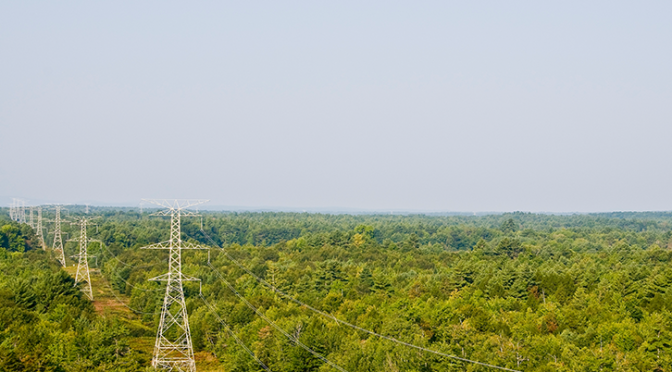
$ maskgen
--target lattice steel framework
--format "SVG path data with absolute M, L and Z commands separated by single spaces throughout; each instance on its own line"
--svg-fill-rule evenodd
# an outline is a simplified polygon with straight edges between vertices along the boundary
M 26 215 L 25 211 L 26 207 L 25 205 L 25 201 L 21 200 L 20 199 L 20 204 L 18 212 L 19 220 L 18 222 L 26 224 Z
M 15 214 L 16 216 L 15 200 L 17 199 L 13 199 L 11 204 L 10 205 L 9 210 L 9 214 L 10 218 L 12 221 L 16 221 L 16 220 Z
M 209 249 L 204 246 L 183 242 L 181 238 L 181 216 L 195 216 L 195 212 L 185 210 L 187 208 L 204 203 L 206 200 L 142 200 L 166 208 L 154 215 L 170 216 L 171 220 L 170 240 L 150 245 L 142 249 L 162 249 L 169 250 L 169 272 L 149 280 L 167 282 L 159 326 L 157 330 L 152 364 L 153 368 L 177 371 L 192 372 L 196 371 L 193 348 L 183 287 L 183 281 L 200 281 L 200 279 L 189 277 L 182 273 L 181 251 L 185 249 Z
M 34 229 L 35 228 L 34 219 L 34 213 L 35 207 L 33 206 L 29 206 L 29 214 L 28 225 L 32 228 Z
M 17 198 L 13 198 L 12 203 L 10 206 L 10 217 L 13 221 L 21 223 L 26 223 L 25 206 L 25 201 Z
M 78 222 L 72 224 L 78 224 L 80 227 L 80 236 L 76 239 L 79 243 L 79 254 L 76 256 L 78 260 L 75 282 L 75 287 L 80 283 L 85 282 L 85 285 L 81 286 L 82 292 L 91 300 L 93 300 L 93 294 L 91 285 L 88 261 L 88 244 L 89 240 L 87 237 L 87 225 L 91 224 L 90 220 L 82 217 Z
M 65 267 L 66 265 L 63 242 L 62 240 L 61 219 L 61 212 L 62 206 L 56 204 L 55 209 L 55 218 L 53 222 L 55 223 L 54 232 L 54 239 L 52 248 L 57 260 Z
M 42 209 L 41 205 L 36 207 L 37 213 L 37 220 L 35 230 L 43 250 L 46 250 L 46 244 L 44 238 L 42 222 Z

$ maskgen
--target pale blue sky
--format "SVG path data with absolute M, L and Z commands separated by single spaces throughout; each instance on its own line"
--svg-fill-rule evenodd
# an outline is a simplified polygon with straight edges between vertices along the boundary
M 174 1 L 54 2 L 4 1 L 0 3 L 0 137 L 0 204 L 8 205 L 12 197 L 51 202 L 137 203 L 142 198 L 208 198 L 213 205 L 289 208 L 348 208 L 368 210 L 470 211 L 553 211 L 672 210 L 670 159 L 672 123 L 672 1 L 623 2 L 619 1 L 482 1 L 458 2 L 338 1 L 178 2 Z

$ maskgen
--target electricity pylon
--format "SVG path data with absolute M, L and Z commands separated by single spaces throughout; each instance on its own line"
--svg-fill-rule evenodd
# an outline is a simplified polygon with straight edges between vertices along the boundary
M 10 207 L 10 218 L 14 221 L 20 223 L 26 223 L 25 212 L 25 201 L 21 200 L 22 199 L 13 198 L 12 203 Z
M 43 250 L 46 250 L 46 244 L 44 239 L 42 223 L 42 209 L 41 205 L 36 207 L 37 211 L 37 218 L 36 227 L 35 229 L 39 240 Z
M 93 300 L 93 296 L 90 278 L 88 259 L 88 250 L 87 225 L 91 224 L 90 220 L 83 217 L 77 222 L 72 224 L 78 224 L 80 227 L 80 234 L 78 238 L 72 240 L 77 240 L 79 243 L 79 253 L 76 257 L 78 258 L 78 263 L 75 281 L 75 286 L 77 286 L 81 281 L 86 283 L 81 289 L 84 294 L 91 300 Z
M 15 221 L 15 199 L 13 199 L 11 205 L 10 203 L 9 212 L 10 220 Z
M 61 222 L 61 212 L 62 206 L 56 204 L 55 209 L 55 218 L 53 221 L 55 224 L 54 232 L 53 250 L 56 256 L 56 258 L 62 265 L 64 268 L 66 265 L 63 243 L 62 239 Z
M 25 206 L 25 202 L 24 200 L 20 200 L 19 213 L 18 211 L 19 220 L 18 222 L 26 224 Z
M 35 228 L 34 221 L 34 211 L 35 207 L 31 206 L 29 206 L 29 216 L 28 225 L 32 228 L 34 229 Z
M 169 272 L 149 280 L 167 282 L 159 326 L 157 331 L 152 362 L 154 368 L 171 371 L 192 372 L 196 371 L 193 348 L 183 287 L 183 281 L 200 281 L 200 279 L 189 277 L 182 273 L 181 251 L 185 249 L 208 249 L 208 247 L 183 242 L 181 238 L 181 216 L 194 216 L 196 213 L 185 209 L 205 202 L 205 200 L 143 200 L 163 207 L 167 209 L 158 212 L 154 215 L 171 216 L 171 224 L 170 239 L 166 242 L 156 243 L 142 249 L 164 249 L 169 250 Z

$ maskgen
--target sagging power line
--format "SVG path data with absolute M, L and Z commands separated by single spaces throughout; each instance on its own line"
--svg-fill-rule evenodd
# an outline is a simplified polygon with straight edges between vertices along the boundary
M 341 372 L 347 372 L 345 369 L 335 364 L 300 341 L 298 337 L 294 337 L 288 333 L 265 315 L 265 314 L 253 305 L 230 284 L 223 276 L 212 264 L 208 263 L 208 265 L 218 277 L 240 300 L 266 322 L 284 335 L 297 345 L 307 351 L 333 368 Z
M 261 367 L 270 372 L 270 368 L 265 364 L 255 355 L 253 351 L 249 349 L 239 337 L 233 331 L 229 326 L 219 315 L 216 311 L 215 307 L 208 302 L 201 292 L 200 296 L 202 300 L 208 309 L 218 321 L 222 324 L 229 335 L 233 337 L 237 344 L 247 352 Z
M 398 340 L 394 337 L 383 335 L 378 333 L 355 325 L 313 307 L 293 297 L 264 280 L 250 270 L 226 252 L 223 247 L 219 246 L 202 228 L 201 233 L 230 260 L 237 266 L 255 279 L 259 283 L 285 298 L 297 304 L 338 323 L 395 343 L 405 346 L 444 357 L 457 360 L 464 362 L 501 370 L 513 372 L 521 372 L 521 371 L 465 358 L 422 347 Z M 215 273 L 223 279 L 221 275 L 209 262 L 208 264 Z

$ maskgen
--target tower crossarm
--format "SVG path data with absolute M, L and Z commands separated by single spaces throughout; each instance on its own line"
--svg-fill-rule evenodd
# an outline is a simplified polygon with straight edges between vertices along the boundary
M 176 274 L 166 273 L 153 278 L 147 279 L 149 281 L 155 281 L 159 282 L 162 281 L 169 281 L 177 279 Z M 183 274 L 181 274 L 178 278 L 182 281 L 201 281 L 201 279 L 187 276 Z
M 166 210 L 161 210 L 154 213 L 150 214 L 150 216 L 169 216 L 176 211 L 179 211 L 181 216 L 185 217 L 189 217 L 198 216 L 199 214 L 195 211 L 188 210 L 182 209 L 170 209 Z
M 181 249 L 186 249 L 203 250 L 210 249 L 210 247 L 201 245 L 199 244 L 188 243 L 184 243 Z
M 142 203 L 150 203 L 166 209 L 168 213 L 164 215 L 169 215 L 169 210 L 182 210 L 198 205 L 202 204 L 207 202 L 209 200 L 203 199 L 142 199 Z
M 210 247 L 192 243 L 182 243 L 182 245 L 178 247 L 171 247 L 169 241 L 163 242 L 152 244 L 148 246 L 142 247 L 139 249 L 162 249 L 166 250 L 175 249 L 188 250 L 186 249 L 192 250 L 196 250 L 198 249 L 203 250 L 210 249 Z
M 141 249 L 171 249 L 169 240 L 165 242 L 156 243 L 143 247 L 139 248 Z

